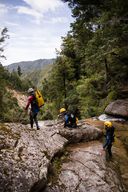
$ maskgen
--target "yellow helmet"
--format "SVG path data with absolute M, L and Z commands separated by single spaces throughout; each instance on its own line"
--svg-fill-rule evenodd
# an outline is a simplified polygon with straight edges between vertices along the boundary
M 66 109 L 65 108 L 61 108 L 60 111 L 60 113 L 62 113 L 66 111 Z
M 105 120 L 104 125 L 108 127 L 112 127 L 112 123 L 110 121 L 106 121 Z

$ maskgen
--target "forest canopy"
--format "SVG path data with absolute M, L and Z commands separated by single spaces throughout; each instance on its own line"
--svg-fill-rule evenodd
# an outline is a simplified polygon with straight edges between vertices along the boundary
M 64 106 L 70 110 L 76 110 L 81 117 L 86 117 L 98 115 L 103 112 L 105 107 L 112 101 L 118 98 L 124 98 L 128 96 L 128 94 L 122 94 L 125 87 L 127 88 L 128 78 L 128 1 L 116 0 L 63 0 L 63 2 L 67 3 L 72 11 L 72 16 L 76 19 L 71 25 L 70 31 L 68 32 L 66 37 L 62 37 L 63 42 L 61 46 L 61 51 L 58 52 L 57 59 L 52 71 L 49 75 L 48 79 L 45 79 L 43 83 L 43 90 L 48 100 L 58 109 L 63 106 Z

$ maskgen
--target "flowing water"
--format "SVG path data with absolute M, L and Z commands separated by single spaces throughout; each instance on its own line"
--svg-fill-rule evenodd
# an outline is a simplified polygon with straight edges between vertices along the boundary
M 117 121 L 113 122 L 113 126 L 114 126 L 116 131 L 115 132 L 115 142 L 113 144 L 113 152 L 114 156 L 113 160 L 117 161 L 120 168 L 120 173 L 124 184 L 125 184 L 127 190 L 128 192 L 128 123 L 127 121 L 119 122 L 115 122 Z M 103 130 L 104 125 L 102 124 L 105 122 L 97 120 L 88 119 L 85 121 L 89 124 L 91 124 Z

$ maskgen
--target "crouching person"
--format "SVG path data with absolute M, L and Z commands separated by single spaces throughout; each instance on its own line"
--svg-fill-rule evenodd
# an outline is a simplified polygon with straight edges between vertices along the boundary
M 72 113 L 67 111 L 66 110 L 65 108 L 62 108 L 61 107 L 59 116 L 62 120 L 63 118 L 64 123 L 64 127 L 75 128 L 77 128 L 78 119 L 75 114 Z

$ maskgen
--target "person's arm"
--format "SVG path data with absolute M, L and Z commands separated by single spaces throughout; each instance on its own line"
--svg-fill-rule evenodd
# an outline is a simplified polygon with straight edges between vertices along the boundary
M 25 109 L 26 111 L 33 100 L 33 97 L 31 95 L 28 99 L 27 105 L 26 105 Z

